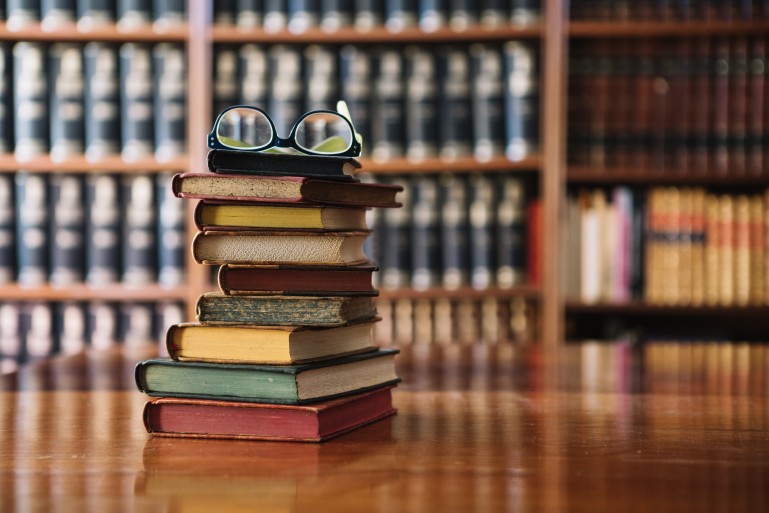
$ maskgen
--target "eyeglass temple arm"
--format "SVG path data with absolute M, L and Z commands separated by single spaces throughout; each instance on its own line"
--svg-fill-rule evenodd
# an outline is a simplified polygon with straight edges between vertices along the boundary
M 355 130 L 347 104 L 344 100 L 339 100 L 337 103 L 337 112 L 339 113 L 347 119 L 353 127 L 354 136 L 358 143 L 362 145 L 362 136 Z

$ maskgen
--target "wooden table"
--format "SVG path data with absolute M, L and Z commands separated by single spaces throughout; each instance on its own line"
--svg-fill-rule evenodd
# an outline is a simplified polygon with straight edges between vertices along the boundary
M 693 395 L 594 392 L 542 389 L 536 360 L 503 348 L 408 349 L 398 359 L 404 382 L 394 393 L 398 415 L 322 444 L 196 440 L 152 438 L 145 433 L 139 414 L 146 398 L 132 388 L 132 367 L 141 354 L 95 353 L 36 364 L 0 382 L 0 512 L 52 511 L 103 512 L 109 511 L 194 512 L 242 511 L 471 512 L 504 511 L 674 512 L 769 511 L 769 402 L 765 396 Z

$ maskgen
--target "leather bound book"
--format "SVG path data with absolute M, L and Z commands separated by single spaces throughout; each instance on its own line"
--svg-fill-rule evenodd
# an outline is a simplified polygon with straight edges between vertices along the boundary
M 274 295 L 278 294 L 293 295 L 378 295 L 378 291 L 372 286 L 372 274 L 377 268 L 373 266 L 352 266 L 348 267 L 328 266 L 274 265 L 245 266 L 239 265 L 221 265 L 218 275 L 218 284 L 223 292 L 230 295 Z

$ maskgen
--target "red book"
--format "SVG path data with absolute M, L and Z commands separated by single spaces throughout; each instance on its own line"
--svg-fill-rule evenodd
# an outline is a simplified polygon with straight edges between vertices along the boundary
M 528 207 L 528 216 L 529 220 L 528 235 L 528 253 L 527 257 L 528 263 L 528 267 L 529 283 L 533 285 L 541 285 L 542 261 L 542 204 L 540 199 L 536 199 L 531 201 Z
M 288 405 L 171 398 L 159 398 L 146 403 L 143 416 L 145 426 L 148 432 L 156 436 L 169 436 L 191 438 L 213 438 L 321 442 L 394 414 L 396 410 L 392 404 L 391 386 L 336 399 L 301 405 Z
M 276 294 L 293 295 L 378 295 L 378 291 L 372 286 L 372 273 L 378 268 L 371 266 L 352 266 L 348 267 L 324 266 L 272 265 L 254 266 L 222 265 L 219 270 L 218 283 L 221 290 L 228 295 L 272 295 Z

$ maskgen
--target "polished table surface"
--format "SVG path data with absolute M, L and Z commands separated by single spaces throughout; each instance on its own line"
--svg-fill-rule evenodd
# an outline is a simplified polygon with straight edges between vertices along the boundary
M 764 394 L 732 395 L 601 391 L 600 387 L 544 387 L 536 359 L 510 347 L 404 349 L 397 364 L 404 381 L 394 392 L 398 415 L 321 444 L 152 438 L 145 433 L 140 414 L 146 397 L 132 388 L 133 365 L 143 355 L 114 352 L 93 353 L 38 363 L 0 381 L 0 511 L 83 512 L 127 511 L 173 512 L 259 511 L 461 512 L 522 511 L 658 512 L 769 511 L 769 402 Z

